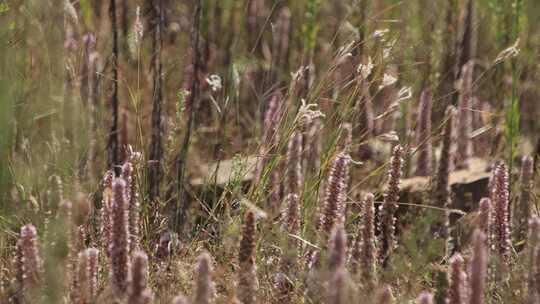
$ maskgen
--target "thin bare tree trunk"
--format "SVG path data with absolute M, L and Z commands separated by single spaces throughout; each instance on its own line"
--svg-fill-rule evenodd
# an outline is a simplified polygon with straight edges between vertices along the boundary
M 109 10 L 109 14 L 111 22 L 111 29 L 113 41 L 112 50 L 112 58 L 111 62 L 112 66 L 112 93 L 111 97 L 112 117 L 112 121 L 108 137 L 107 152 L 108 150 L 108 168 L 114 168 L 118 175 L 119 168 L 116 166 L 119 165 L 118 142 L 118 119 L 119 111 L 118 88 L 118 58 L 119 54 L 118 43 L 118 35 L 116 9 L 116 0 L 110 0 Z
M 152 200 L 159 197 L 160 184 L 161 180 L 161 161 L 163 156 L 162 135 L 163 132 L 162 123 L 163 89 L 163 81 L 161 55 L 163 40 L 162 38 L 163 10 L 162 0 L 153 0 L 152 7 L 154 27 L 153 34 L 153 51 L 154 56 L 152 59 L 153 81 L 153 106 L 151 122 L 152 131 L 149 155 L 149 199 Z
M 196 5 L 191 39 L 193 47 L 192 57 L 193 71 L 190 93 L 187 101 L 188 107 L 188 113 L 187 130 L 179 153 L 176 158 L 177 168 L 176 195 L 176 204 L 174 212 L 173 229 L 176 231 L 182 231 L 186 220 L 187 212 L 191 203 L 187 196 L 187 192 L 185 180 L 185 173 L 186 160 L 191 140 L 191 136 L 195 121 L 195 115 L 197 107 L 195 103 L 198 101 L 199 91 L 199 72 L 202 67 L 201 57 L 202 58 L 200 42 L 200 25 L 202 10 L 201 0 L 198 0 Z

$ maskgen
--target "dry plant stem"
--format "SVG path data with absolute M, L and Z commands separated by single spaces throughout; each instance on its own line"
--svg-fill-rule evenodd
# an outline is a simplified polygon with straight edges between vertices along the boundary
M 356 124 L 353 124 L 353 130 L 356 137 L 361 140 L 366 140 L 372 137 L 374 133 L 374 114 L 373 109 L 372 98 L 369 92 L 369 84 L 367 80 L 360 80 L 359 86 L 360 94 L 357 101 L 355 106 L 355 110 L 358 116 Z M 366 145 L 364 144 L 359 146 L 359 153 L 361 152 L 360 150 L 365 149 Z
M 163 91 L 163 81 L 162 62 L 161 58 L 162 54 L 163 38 L 163 7 L 162 0 L 152 0 L 152 16 L 154 25 L 153 36 L 153 56 L 152 60 L 153 82 L 153 104 L 151 122 L 151 139 L 149 151 L 149 200 L 152 201 L 159 197 L 160 193 L 161 175 L 161 163 L 163 155 L 163 142 L 162 138 L 163 128 L 162 123 Z
M 450 203 L 450 199 L 449 176 L 453 163 L 452 159 L 453 153 L 454 129 L 454 123 L 455 109 L 451 106 L 447 108 L 445 113 L 446 119 L 446 124 L 444 127 L 441 152 L 435 181 L 432 205 L 437 207 L 444 208 L 448 207 Z M 439 224 L 441 227 L 437 227 L 442 238 L 447 239 L 448 237 L 448 216 L 445 212 L 442 219 Z
M 479 227 L 478 227 L 488 238 L 489 239 L 491 235 L 493 215 L 492 203 L 490 199 L 486 197 L 480 200 L 479 207 Z
M 306 166 L 306 170 L 307 174 L 313 174 L 311 175 L 319 174 L 322 150 L 322 127 L 323 127 L 321 119 L 313 119 L 306 128 L 308 130 L 304 136 L 304 153 Z
M 248 47 L 250 53 L 255 53 L 258 57 L 263 57 L 262 44 L 262 39 L 261 34 L 262 28 L 261 24 L 262 16 L 261 16 L 264 6 L 264 1 L 260 0 L 247 0 L 247 11 L 246 26 L 248 41 Z
M 450 284 L 449 293 L 448 304 L 464 304 L 466 300 L 466 275 L 462 268 L 464 263 L 463 259 L 460 254 L 455 254 L 450 261 Z
M 111 64 L 112 72 L 111 80 L 112 82 L 111 105 L 112 109 L 111 110 L 112 120 L 110 130 L 108 136 L 107 150 L 108 152 L 108 168 L 114 169 L 116 173 L 119 173 L 119 168 L 115 167 L 120 164 L 119 153 L 119 138 L 118 140 L 119 132 L 118 126 L 119 112 L 118 81 L 118 60 L 119 56 L 118 39 L 117 19 L 116 0 L 110 0 L 109 9 L 109 14 L 111 22 L 112 44 L 112 60 Z
M 388 184 L 384 196 L 384 200 L 379 209 L 380 219 L 378 227 L 379 229 L 380 247 L 379 258 L 384 264 L 390 256 L 396 246 L 395 231 L 395 221 L 396 223 L 395 213 L 398 207 L 400 185 L 400 181 L 402 173 L 402 158 L 403 148 L 398 145 L 394 147 L 390 163 L 388 174 Z
M 287 170 L 286 183 L 287 187 L 286 192 L 288 194 L 293 194 L 301 196 L 302 192 L 302 185 L 304 184 L 304 180 L 302 166 L 302 153 L 303 155 L 302 146 L 303 146 L 302 139 L 303 137 L 301 131 L 295 130 L 292 134 L 289 141 L 288 145 L 287 158 Z
M 450 195 L 448 184 L 448 177 L 450 173 L 450 169 L 452 166 L 452 144 L 454 137 L 453 128 L 455 111 L 453 107 L 449 107 L 446 111 L 446 119 L 447 119 L 443 134 L 441 154 L 437 171 L 437 179 L 435 185 L 435 190 L 434 205 L 440 207 L 447 207 Z
M 473 70 L 474 66 L 472 62 L 470 62 L 463 66 L 463 70 L 461 80 L 461 84 L 458 108 L 457 131 L 457 145 L 456 168 L 459 169 L 468 169 L 470 165 L 469 164 L 472 152 L 472 142 L 470 138 L 472 130 L 472 100 Z
M 175 231 L 182 231 L 185 224 L 188 210 L 190 206 L 190 201 L 187 197 L 187 192 L 185 180 L 186 161 L 191 141 L 191 137 L 195 122 L 195 116 L 197 107 L 195 103 L 198 102 L 200 85 L 199 80 L 199 74 L 202 67 L 202 58 L 200 42 L 200 25 L 202 13 L 202 0 L 198 0 L 195 7 L 194 21 L 191 35 L 191 39 L 194 51 L 192 60 L 193 68 L 193 73 L 191 85 L 187 103 L 189 107 L 188 112 L 187 130 L 182 144 L 181 149 L 176 157 L 177 170 L 176 191 L 176 199 L 175 216 L 173 222 L 173 227 Z
M 527 227 L 528 229 L 528 222 L 531 212 L 531 199 L 533 187 L 533 158 L 529 156 L 524 156 L 522 160 L 520 178 L 520 183 L 519 200 L 514 208 L 513 217 L 513 222 L 515 234 L 514 237 L 515 242 L 525 240 L 528 234 Z
M 432 147 L 431 142 L 431 123 L 432 101 L 432 96 L 431 89 L 427 88 L 422 92 L 420 100 L 418 124 L 416 134 L 417 132 L 417 137 L 416 141 L 418 149 L 418 153 L 416 173 L 417 176 L 431 176 Z
M 112 222 L 111 218 L 112 210 L 112 183 L 114 176 L 113 170 L 108 170 L 105 174 L 102 181 L 103 188 L 100 215 L 100 227 L 101 245 L 105 252 L 108 258 L 110 256 L 109 249 L 109 245 L 111 240 Z
M 488 263 L 488 249 L 486 243 L 486 235 L 478 229 L 476 229 L 473 234 L 472 241 L 473 251 L 473 255 L 469 265 L 469 282 L 470 286 L 469 297 L 469 304 L 484 304 L 485 298 L 486 279 Z
M 446 1 L 447 5 L 445 11 L 445 16 L 443 36 L 444 46 L 444 52 L 441 66 L 442 66 L 440 82 L 437 96 L 444 97 L 443 108 L 451 104 L 455 94 L 454 91 L 454 87 L 456 76 L 456 63 L 457 59 L 456 54 L 456 45 L 457 7 L 457 1 L 455 0 Z
M 249 211 L 246 215 L 241 238 L 238 259 L 239 266 L 238 267 L 238 278 L 236 290 L 236 293 L 241 303 L 256 303 L 257 295 L 258 283 L 256 271 L 255 254 L 256 244 L 255 235 L 256 231 L 255 220 L 255 216 L 253 212 Z

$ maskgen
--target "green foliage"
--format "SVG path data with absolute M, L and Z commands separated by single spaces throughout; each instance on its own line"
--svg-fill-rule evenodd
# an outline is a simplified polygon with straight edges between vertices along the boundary
M 307 0 L 305 8 L 305 14 L 304 16 L 305 20 L 302 26 L 303 43 L 308 53 L 311 54 L 315 49 L 319 28 L 319 24 L 317 21 L 318 12 L 321 4 L 321 0 Z

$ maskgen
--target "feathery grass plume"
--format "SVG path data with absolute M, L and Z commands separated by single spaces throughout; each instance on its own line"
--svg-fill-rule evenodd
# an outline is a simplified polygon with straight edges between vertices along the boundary
M 306 132 L 304 136 L 304 152 L 306 167 L 306 171 L 310 174 L 318 174 L 320 170 L 321 160 L 322 146 L 322 137 L 321 132 L 323 124 L 321 119 L 313 119 L 306 128 Z
M 17 273 L 17 277 L 19 288 L 20 300 L 24 303 L 31 298 L 33 292 L 41 285 L 42 273 L 42 261 L 39 252 L 37 233 L 36 229 L 32 224 L 28 224 L 21 227 L 19 240 L 17 242 L 17 253 L 18 260 L 16 264 L 18 266 Z
M 475 229 L 472 238 L 473 254 L 472 259 L 469 264 L 469 283 L 470 287 L 469 296 L 469 304 L 484 304 L 486 280 L 488 260 L 488 249 L 486 243 L 486 235 L 479 229 Z
M 97 88 L 99 84 L 97 67 L 99 59 L 99 54 L 96 50 L 96 36 L 92 33 L 87 33 L 82 38 L 84 47 L 82 60 L 80 86 L 81 103 L 88 108 L 88 125 L 90 130 L 89 143 L 85 166 L 85 172 L 91 181 L 96 177 L 95 167 L 96 169 L 97 150 L 96 146 L 97 138 L 97 103 Z
M 214 283 L 212 281 L 211 275 L 212 269 L 212 265 L 211 256 L 206 252 L 204 252 L 199 255 L 197 263 L 197 278 L 195 292 L 193 302 L 195 304 L 208 304 L 212 303 L 215 293 Z
M 345 303 L 347 302 L 347 273 L 345 267 L 347 252 L 347 240 L 344 224 L 341 220 L 334 226 L 330 237 L 328 246 L 329 250 L 328 257 L 328 284 L 333 287 L 328 289 L 326 296 L 326 303 L 332 304 Z
M 282 213 L 281 220 L 282 229 L 286 234 L 286 243 L 282 246 L 283 252 L 280 258 L 280 272 L 275 275 L 274 289 L 276 290 L 276 300 L 280 303 L 292 303 L 292 293 L 294 286 L 291 279 L 289 278 L 297 268 L 299 251 L 301 248 L 301 241 L 294 237 L 300 234 L 300 203 L 298 195 L 294 194 L 289 194 L 285 199 L 286 205 Z
M 327 289 L 328 293 L 326 304 L 344 304 L 349 303 L 348 290 L 348 278 L 346 269 L 342 266 L 333 272 L 329 282 L 330 287 Z
M 417 304 L 433 304 L 433 296 L 431 293 L 424 291 L 418 296 L 417 301 L 416 299 Z M 465 302 L 462 303 L 465 304 Z
M 302 146 L 303 146 L 302 139 L 303 138 L 302 134 L 299 130 L 295 130 L 291 135 L 288 145 L 287 156 L 287 165 L 286 186 L 287 184 L 286 193 L 289 194 L 295 194 L 301 196 L 304 177 L 303 178 L 302 161 L 303 160 L 302 153 L 303 155 Z
M 124 180 L 120 178 L 116 178 L 113 182 L 112 187 L 113 192 L 112 213 L 112 225 L 110 249 L 109 249 L 111 264 L 111 271 L 110 275 L 111 279 L 111 284 L 114 292 L 117 297 L 123 297 L 127 290 L 127 285 L 130 278 L 129 243 L 129 236 L 128 215 L 126 195 L 126 184 Z
M 256 269 L 255 253 L 256 247 L 255 232 L 256 234 L 255 215 L 252 211 L 248 211 L 245 220 L 240 243 L 238 259 L 239 266 L 238 271 L 238 279 L 236 288 L 236 292 L 239 300 L 243 303 L 256 303 L 258 284 Z
M 347 250 L 347 239 L 344 227 L 342 222 L 340 220 L 333 229 L 329 242 L 329 246 L 328 267 L 331 272 L 336 271 L 337 269 L 345 266 Z
M 281 118 L 282 110 L 283 96 L 280 91 L 275 91 L 270 97 L 264 116 L 263 125 L 263 131 L 259 151 L 259 159 L 257 163 L 257 167 L 255 177 L 255 185 L 259 182 L 262 177 L 265 168 L 272 153 L 276 149 L 279 142 L 279 137 L 280 135 L 278 131 L 280 118 Z
M 332 164 L 326 184 L 326 188 L 321 217 L 321 225 L 320 229 L 328 236 L 331 232 L 336 222 L 341 221 L 344 216 L 344 211 L 348 182 L 350 156 L 342 151 L 341 153 L 337 155 Z
M 59 214 L 63 218 L 66 228 L 67 261 L 66 262 L 67 274 L 66 285 L 69 290 L 69 298 L 74 299 L 77 297 L 77 292 L 76 288 L 77 284 L 77 253 L 79 251 L 77 247 L 77 227 L 75 226 L 73 214 L 73 205 L 71 201 L 64 200 L 60 205 L 61 211 Z
M 527 299 L 527 304 L 535 304 L 538 302 L 536 300 L 538 296 L 537 287 L 537 277 L 538 269 L 536 263 L 536 255 L 538 250 L 538 246 L 540 233 L 540 220 L 537 216 L 533 216 L 529 221 L 529 227 L 528 232 L 529 232 L 527 244 L 527 262 L 528 266 L 527 283 L 527 288 L 528 292 Z
M 74 140 L 74 103 L 74 94 L 78 73 L 76 69 L 78 54 L 80 36 L 79 29 L 79 21 L 76 9 L 71 3 L 70 1 L 64 1 L 64 62 L 65 70 L 64 87 L 63 118 L 65 126 L 64 129 L 64 136 L 69 140 Z
M 94 303 L 97 296 L 98 288 L 98 271 L 99 263 L 98 265 L 99 250 L 95 248 L 89 248 L 79 253 L 78 260 L 77 282 L 76 291 L 77 297 L 73 300 L 77 303 Z
M 388 184 L 384 194 L 384 200 L 379 208 L 380 220 L 378 224 L 380 243 L 380 248 L 379 257 L 382 262 L 386 262 L 396 245 L 395 234 L 395 221 L 396 223 L 395 213 L 398 207 L 400 187 L 400 181 L 402 173 L 402 157 L 403 149 L 400 145 L 396 145 L 393 150 L 392 156 L 390 162 L 390 166 L 388 172 Z
M 289 194 L 286 198 L 286 207 L 283 211 L 281 219 L 282 219 L 282 226 L 285 231 L 290 234 L 294 235 L 298 235 L 300 232 L 300 200 L 298 194 Z
M 172 302 L 174 304 L 188 304 L 190 303 L 186 297 L 182 295 L 179 295 L 175 297 Z
M 468 169 L 472 151 L 472 143 L 470 138 L 472 130 L 472 81 L 474 65 L 472 61 L 464 65 L 462 70 L 461 85 L 459 90 L 460 94 L 458 106 L 457 125 L 457 142 L 456 169 Z
M 494 248 L 492 248 L 503 263 L 507 263 L 510 256 L 510 231 L 508 219 L 509 196 L 508 171 L 505 163 L 500 163 L 495 170 L 494 191 L 494 217 L 493 222 L 494 236 Z
M 81 102 L 86 106 L 90 106 L 92 102 L 90 97 L 92 93 L 93 83 L 95 79 L 93 73 L 92 57 L 96 51 L 96 37 L 93 33 L 89 33 L 82 36 L 83 46 L 83 56 L 81 68 L 80 90 Z
M 430 88 L 427 88 L 422 91 L 420 99 L 418 123 L 416 133 L 416 144 L 418 148 L 418 154 L 416 172 L 416 176 L 430 176 L 431 174 L 432 147 L 431 140 L 431 123 L 432 101 L 432 93 Z
M 163 141 L 162 137 L 163 131 L 163 125 L 162 108 L 164 103 L 163 98 L 163 85 L 164 81 L 162 67 L 163 26 L 163 6 L 162 1 L 152 0 L 152 17 L 154 25 L 153 32 L 153 55 L 152 60 L 153 82 L 153 101 L 151 121 L 151 140 L 149 148 L 149 170 L 148 174 L 149 180 L 149 187 L 148 191 L 150 202 L 156 198 L 159 197 L 160 187 L 162 175 L 161 168 L 161 163 L 163 156 Z
M 391 287 L 388 285 L 383 285 L 385 286 L 381 287 L 376 298 L 376 303 L 379 304 L 390 304 L 394 303 L 394 296 L 393 298 Z
M 292 236 L 298 236 L 300 232 L 301 219 L 300 200 L 298 195 L 294 194 L 290 194 L 285 198 L 286 206 L 282 213 L 281 220 L 282 229 L 287 233 L 287 241 L 284 255 L 281 259 L 281 267 L 283 271 L 285 271 L 295 266 L 297 258 L 298 251 L 301 247 L 301 241 Z
M 133 252 L 139 249 L 140 245 L 139 224 L 140 226 L 139 220 L 140 204 L 139 200 L 138 185 L 135 172 L 133 163 L 130 161 L 126 161 L 122 167 L 122 177 L 126 182 L 126 197 L 128 204 L 129 222 L 130 244 L 130 252 Z
M 131 271 L 131 279 L 129 283 L 128 298 L 128 303 L 133 304 L 146 304 L 150 303 L 153 299 L 153 294 L 151 290 L 147 287 L 148 281 L 148 258 L 146 254 L 142 251 L 138 251 L 133 254 L 132 258 Z
M 371 193 L 367 193 L 364 197 L 361 216 L 361 225 L 360 230 L 356 238 L 351 256 L 352 268 L 353 273 L 359 273 L 366 287 L 371 288 L 375 286 L 376 276 L 376 250 L 374 228 L 375 222 L 374 195 Z
M 520 178 L 520 195 L 518 203 L 515 205 L 513 215 L 513 222 L 515 234 L 515 239 L 516 243 L 526 239 L 528 234 L 527 230 L 529 217 L 531 212 L 531 197 L 533 186 L 533 158 L 529 156 L 524 156 L 522 160 Z
M 110 256 L 109 251 L 109 246 L 111 238 L 112 224 L 111 216 L 113 199 L 112 198 L 112 182 L 114 178 L 114 172 L 111 170 L 107 170 L 102 180 L 102 184 L 103 188 L 100 215 L 100 227 L 101 245 L 104 249 L 105 252 L 108 257 Z
M 144 27 L 143 23 L 141 19 L 140 7 L 138 5 L 136 8 L 135 20 L 132 26 L 132 28 L 129 34 L 128 41 L 128 48 L 132 56 L 133 57 L 138 60 L 140 56 L 140 50 L 142 42 L 144 31 Z
M 268 164 L 273 155 L 277 155 L 279 142 L 280 141 L 279 124 L 283 111 L 283 96 L 278 90 L 272 94 L 269 100 L 267 109 L 265 112 L 263 124 L 263 130 L 259 151 L 259 158 L 257 164 L 255 176 L 255 185 L 259 184 L 264 175 Z M 265 174 L 268 174 L 267 188 L 268 196 L 267 203 L 270 208 L 277 208 L 281 202 L 281 173 L 279 169 L 283 164 L 277 156 L 277 161 L 273 168 Z
M 464 261 L 461 255 L 459 253 L 452 256 L 450 260 L 450 286 L 448 294 L 447 304 L 466 304 L 466 273 L 462 270 Z

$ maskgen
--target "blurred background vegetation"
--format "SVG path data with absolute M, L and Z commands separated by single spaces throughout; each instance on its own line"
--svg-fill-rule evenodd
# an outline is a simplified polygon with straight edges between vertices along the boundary
M 456 66 L 475 60 L 475 96 L 479 101 L 474 107 L 492 140 L 484 151 L 486 157 L 500 157 L 511 160 L 519 154 L 532 153 L 540 130 L 539 56 L 540 52 L 540 0 L 266 0 L 262 1 L 248 0 L 161 0 L 164 8 L 162 61 L 163 89 L 164 144 L 162 193 L 166 193 L 177 176 L 174 165 L 188 128 L 188 110 L 196 113 L 187 169 L 189 177 L 205 175 L 196 166 L 220 160 L 255 154 L 260 143 L 262 116 L 269 98 L 277 89 L 285 93 L 294 73 L 304 66 L 311 66 L 303 99 L 319 105 L 326 114 L 325 134 L 332 134 L 339 125 L 350 118 L 345 106 L 350 92 L 343 85 L 359 64 L 372 58 L 379 78 L 388 71 L 397 78 L 397 87 L 412 87 L 413 99 L 400 105 L 400 116 L 395 129 L 401 141 L 409 142 L 414 124 L 415 110 L 421 90 L 430 85 L 434 91 L 434 125 L 439 126 L 446 105 L 456 102 Z M 64 196 L 69 197 L 81 189 L 97 201 L 100 178 L 107 168 L 107 139 L 111 121 L 111 68 L 112 36 L 108 9 L 109 0 L 90 0 L 0 0 L 0 232 L 1 254 L 6 258 L 12 248 L 14 234 L 24 222 L 40 223 L 38 209 L 54 195 L 56 177 L 63 181 Z M 119 92 L 121 141 L 147 156 L 150 144 L 153 87 L 152 60 L 155 50 L 152 40 L 153 21 L 148 2 L 135 0 L 118 0 L 119 64 Z M 82 36 L 91 33 L 95 36 L 97 61 L 95 99 L 84 97 L 81 78 L 85 51 Z M 194 104 L 187 104 L 186 92 L 193 77 L 190 73 L 194 52 L 200 55 L 200 93 Z M 290 14 L 289 47 L 279 54 L 279 18 L 286 8 Z M 200 28 L 201 49 L 196 52 L 193 47 L 195 7 L 201 5 Z M 141 46 L 132 46 L 138 6 L 144 30 Z M 382 92 L 374 97 L 374 109 L 380 115 L 388 105 Z M 212 74 L 221 78 L 221 89 L 213 90 L 210 81 Z M 519 54 L 497 61 L 498 56 L 517 50 Z M 336 142 L 328 140 L 326 151 Z M 144 190 L 142 201 L 149 204 Z M 376 38 L 384 32 L 384 42 Z

